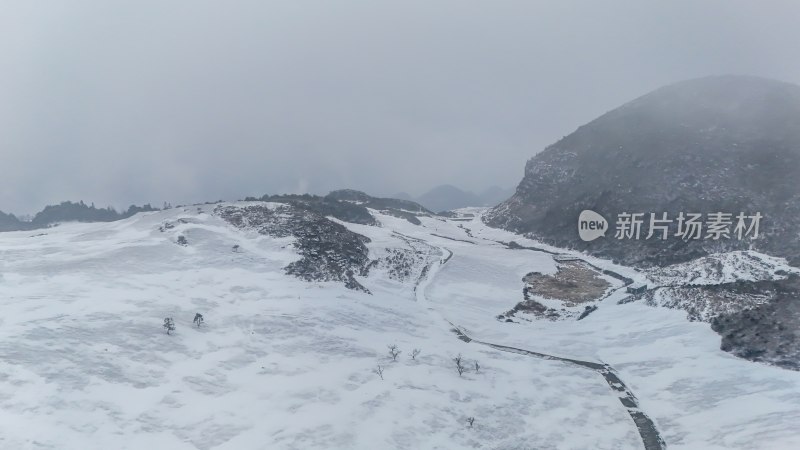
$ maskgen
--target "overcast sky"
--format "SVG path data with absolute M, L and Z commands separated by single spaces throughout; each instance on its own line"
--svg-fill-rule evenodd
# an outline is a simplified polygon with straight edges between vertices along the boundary
M 730 73 L 753 74 L 800 84 L 800 1 L 593 1 L 344 0 L 222 1 L 18 1 L 0 0 L 0 210 L 27 213 L 59 200 L 83 200 L 120 207 L 132 203 L 190 202 L 281 192 L 321 192 L 348 186 L 382 196 L 402 191 L 416 195 L 444 182 L 477 191 L 493 185 L 514 187 L 521 178 L 525 161 L 549 144 L 602 113 L 662 85 L 699 76 Z

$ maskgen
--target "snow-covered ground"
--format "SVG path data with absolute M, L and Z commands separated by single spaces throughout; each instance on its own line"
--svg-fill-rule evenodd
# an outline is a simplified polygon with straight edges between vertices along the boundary
M 477 216 L 471 221 L 422 218 L 422 226 L 375 212 L 382 227 L 345 224 L 349 229 L 369 237 L 370 258 L 396 257 L 399 249 L 414 266 L 408 276 L 399 276 L 381 263 L 360 281 L 373 295 L 346 289 L 341 283 L 307 283 L 285 275 L 282 268 L 298 258 L 288 237 L 278 239 L 235 228 L 216 216 L 189 208 L 141 214 L 120 222 L 100 224 L 64 224 L 43 232 L 0 233 L 0 448 L 19 449 L 448 449 L 471 448 L 514 449 L 612 449 L 643 448 L 635 425 L 605 381 L 593 371 L 554 361 L 502 352 L 456 339 L 447 320 L 483 341 L 610 364 L 635 393 L 643 410 L 655 421 L 669 448 L 800 448 L 800 374 L 742 360 L 719 350 L 719 337 L 704 323 L 688 323 L 683 312 L 633 303 L 617 305 L 624 289 L 600 303 L 598 310 L 582 321 L 506 323 L 494 318 L 522 300 L 523 276 L 532 271 L 554 273 L 557 266 L 550 253 L 510 249 L 496 241 L 537 244 L 506 232 L 484 227 Z M 646 282 L 646 274 L 586 257 L 592 263 Z M 477 360 L 482 369 L 458 375 L 451 358 L 461 353 L 470 367 Z M 177 330 L 169 337 L 160 325 L 165 317 L 174 317 Z M 195 312 L 203 314 L 207 323 L 199 329 L 191 325 Z M 393 362 L 386 347 L 396 343 L 403 353 Z M 409 358 L 413 348 L 422 349 L 416 360 Z M 384 368 L 383 381 L 374 371 L 380 364 Z M 178 236 L 185 236 L 188 246 L 177 245 Z
M 378 272 L 365 281 L 373 295 L 347 290 L 340 283 L 306 284 L 284 274 L 281 268 L 298 257 L 289 246 L 292 238 L 276 239 L 240 231 L 209 214 L 198 214 L 193 208 L 138 215 L 125 221 L 107 224 L 66 224 L 40 233 L 0 233 L 0 299 L 3 313 L 0 322 L 0 449 L 179 449 L 574 448 L 637 448 L 640 442 L 629 418 L 603 382 L 590 372 L 470 345 L 456 339 L 438 317 L 415 301 L 413 282 L 396 282 Z M 387 229 L 373 228 L 375 253 L 384 251 L 387 244 L 406 246 Z M 450 358 L 461 352 L 469 365 L 478 360 L 482 370 L 459 377 Z M 169 337 L 161 325 L 164 317 L 173 316 L 178 329 Z M 392 363 L 386 345 L 397 344 L 403 353 Z M 207 323 L 198 329 L 191 325 L 195 312 L 203 314 Z M 379 364 L 385 368 L 384 381 L 373 371 Z M 176 245 L 178 235 L 186 236 L 188 246 Z M 413 348 L 422 349 L 416 361 L 409 359 Z M 158 228 L 166 223 L 176 226 L 161 233 Z M 474 428 L 467 428 L 467 417 L 475 417 Z
M 494 241 L 517 243 L 557 250 L 503 231 L 486 227 L 477 216 L 470 222 L 443 222 L 425 218 L 422 223 L 436 234 L 469 240 L 476 244 L 434 237 L 423 237 L 429 230 L 409 227 L 391 218 L 381 217 L 381 221 L 410 235 L 427 239 L 431 244 L 445 247 L 455 255 L 438 273 L 427 290 L 428 299 L 447 319 L 469 331 L 471 336 L 484 341 L 562 356 L 601 361 L 612 365 L 638 397 L 642 407 L 656 423 L 669 448 L 721 449 L 726 448 L 800 448 L 800 373 L 742 360 L 719 350 L 720 339 L 706 323 L 688 322 L 684 311 L 649 307 L 640 303 L 616 304 L 624 294 L 623 290 L 603 301 L 597 311 L 582 321 L 541 321 L 513 324 L 488 319 L 508 309 L 521 299 L 524 275 L 531 271 L 551 273 L 555 270 L 552 256 L 546 253 L 524 250 L 509 250 Z M 644 282 L 643 275 L 626 268 L 581 255 L 592 263 Z

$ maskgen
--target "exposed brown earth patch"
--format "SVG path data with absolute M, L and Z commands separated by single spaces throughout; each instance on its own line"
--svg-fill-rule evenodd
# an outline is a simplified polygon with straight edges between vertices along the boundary
M 557 273 L 553 275 L 546 275 L 536 272 L 527 275 L 522 279 L 526 283 L 525 292 L 526 301 L 532 295 L 562 301 L 568 307 L 573 307 L 581 303 L 597 300 L 602 297 L 611 285 L 608 281 L 600 277 L 598 272 L 581 261 L 567 261 L 559 264 Z

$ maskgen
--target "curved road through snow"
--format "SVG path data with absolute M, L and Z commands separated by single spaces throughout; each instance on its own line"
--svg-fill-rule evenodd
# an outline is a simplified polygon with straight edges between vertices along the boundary
M 430 305 L 425 294 L 426 288 L 435 277 L 439 269 L 451 259 L 454 255 L 453 251 L 447 248 L 426 243 L 432 247 L 440 248 L 442 256 L 447 255 L 447 257 L 436 262 L 428 264 L 423 271 L 415 287 L 417 301 L 427 306 L 428 310 L 436 313 L 451 326 L 451 330 L 464 342 L 484 345 L 500 351 L 515 353 L 543 359 L 560 361 L 564 363 L 595 371 L 603 377 L 611 389 L 618 397 L 635 423 L 645 449 L 650 450 L 661 450 L 666 448 L 666 444 L 660 434 L 653 421 L 640 408 L 636 397 L 621 379 L 610 365 L 602 363 L 561 357 L 474 339 L 467 335 L 462 328 L 451 322 L 438 311 Z M 405 238 L 425 242 L 419 239 L 401 235 Z

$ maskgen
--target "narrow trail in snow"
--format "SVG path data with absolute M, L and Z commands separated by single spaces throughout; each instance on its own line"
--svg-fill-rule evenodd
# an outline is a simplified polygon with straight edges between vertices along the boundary
M 636 397 L 619 377 L 613 367 L 607 364 L 561 357 L 493 343 L 477 340 L 470 337 L 459 327 L 451 322 L 429 304 L 425 292 L 426 288 L 434 278 L 439 269 L 445 265 L 454 256 L 454 252 L 448 248 L 436 246 L 426 242 L 428 246 L 441 249 L 443 257 L 445 252 L 449 255 L 444 259 L 426 265 L 414 288 L 417 300 L 425 304 L 428 310 L 435 312 L 451 325 L 451 329 L 463 342 L 480 344 L 501 351 L 525 355 L 542 359 L 558 361 L 594 371 L 601 375 L 626 409 L 634 422 L 640 435 L 645 450 L 662 450 L 666 448 L 666 444 L 654 423 L 640 408 Z M 425 242 L 420 239 L 402 235 L 407 238 L 420 242 Z
M 603 376 L 609 386 L 617 395 L 621 403 L 626 409 L 633 420 L 636 426 L 646 450 L 661 450 L 666 448 L 666 444 L 660 434 L 653 421 L 640 409 L 637 398 L 619 377 L 614 369 L 608 364 L 565 358 L 518 348 L 491 343 L 470 338 L 458 327 L 451 323 L 453 332 L 463 341 L 469 343 L 475 343 L 493 348 L 497 350 L 531 356 L 542 359 L 559 361 L 592 370 Z

